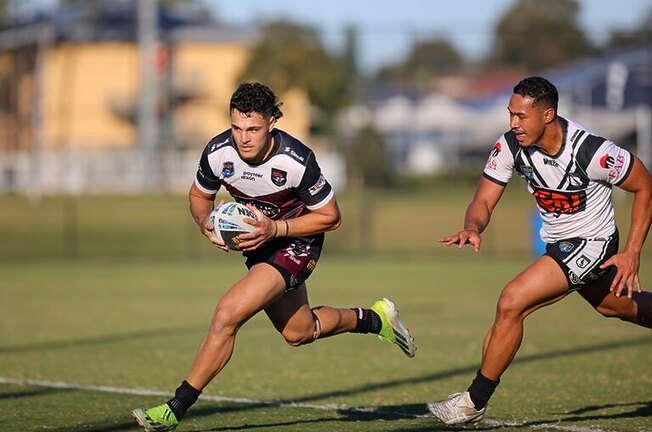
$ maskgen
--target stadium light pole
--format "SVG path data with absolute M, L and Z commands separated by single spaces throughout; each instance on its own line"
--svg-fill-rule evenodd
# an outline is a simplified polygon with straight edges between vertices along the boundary
M 138 5 L 138 34 L 140 73 L 140 95 L 138 105 L 138 115 L 137 119 L 140 153 L 142 160 L 142 172 L 143 188 L 148 191 L 154 189 L 158 183 L 160 175 L 159 129 L 157 109 L 158 97 L 158 79 L 155 61 L 158 37 L 158 0 L 139 0 Z

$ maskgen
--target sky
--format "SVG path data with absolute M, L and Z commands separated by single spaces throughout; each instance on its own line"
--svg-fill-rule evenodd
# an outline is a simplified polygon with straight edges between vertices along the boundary
M 494 26 L 498 20 L 517 0 L 283 0 L 203 0 L 214 12 L 219 19 L 236 24 L 250 25 L 254 23 L 272 19 L 283 18 L 318 28 L 326 46 L 336 50 L 342 47 L 344 26 L 353 24 L 358 28 L 359 36 L 358 43 L 360 66 L 363 71 L 372 71 L 385 64 L 400 61 L 406 56 L 415 41 L 436 36 L 447 37 L 468 59 L 479 59 L 490 49 Z M 652 8 L 652 0 L 580 0 L 579 22 L 586 34 L 596 42 L 603 42 L 611 29 L 626 29 L 639 26 Z

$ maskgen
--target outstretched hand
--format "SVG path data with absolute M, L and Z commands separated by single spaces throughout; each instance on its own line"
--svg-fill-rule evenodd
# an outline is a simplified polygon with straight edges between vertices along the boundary
M 603 263 L 599 268 L 604 269 L 610 266 L 616 266 L 617 272 L 610 287 L 610 291 L 617 297 L 620 297 L 624 289 L 627 288 L 627 297 L 631 298 L 635 287 L 638 292 L 641 292 L 640 282 L 638 273 L 640 262 L 639 253 L 624 251 L 614 255 Z
M 482 239 L 480 234 L 475 230 L 462 230 L 456 234 L 441 238 L 438 241 L 443 244 L 449 246 L 457 244 L 458 248 L 462 248 L 466 244 L 470 244 L 473 248 L 475 252 L 479 252 L 480 250 Z

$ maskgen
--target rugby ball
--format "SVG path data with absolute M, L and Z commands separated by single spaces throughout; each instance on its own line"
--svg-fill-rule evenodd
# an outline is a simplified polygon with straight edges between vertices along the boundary
M 257 220 L 255 213 L 244 205 L 236 202 L 229 202 L 214 208 L 209 217 L 209 221 L 214 225 L 213 233 L 217 238 L 222 239 L 229 249 L 234 250 L 239 250 L 237 245 L 241 242 L 237 235 L 252 232 L 256 228 L 243 221 L 246 218 Z

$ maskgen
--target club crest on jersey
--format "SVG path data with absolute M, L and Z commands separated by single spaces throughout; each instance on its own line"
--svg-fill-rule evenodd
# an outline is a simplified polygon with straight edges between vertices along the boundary
M 584 255 L 581 256 L 581 257 L 576 260 L 576 263 L 579 268 L 585 268 L 590 262 L 589 258 Z
M 279 187 L 285 185 L 287 181 L 287 172 L 276 168 L 272 168 L 271 171 L 271 179 L 274 184 Z
M 521 167 L 520 165 L 520 171 L 524 176 L 530 180 L 533 180 L 534 176 L 532 167 L 526 165 L 522 165 Z
M 230 161 L 228 161 L 223 163 L 222 173 L 223 177 L 230 177 L 234 175 L 235 173 L 234 167 L 234 163 Z

